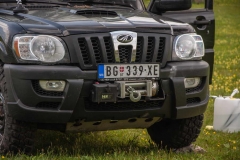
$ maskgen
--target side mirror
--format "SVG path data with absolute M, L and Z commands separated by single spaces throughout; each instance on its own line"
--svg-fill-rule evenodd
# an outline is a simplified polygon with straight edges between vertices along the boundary
M 171 11 L 186 10 L 191 8 L 192 4 L 192 0 L 152 0 L 149 6 L 148 5 L 148 10 L 149 10 L 154 13 L 155 12 L 159 13 L 160 12 Z

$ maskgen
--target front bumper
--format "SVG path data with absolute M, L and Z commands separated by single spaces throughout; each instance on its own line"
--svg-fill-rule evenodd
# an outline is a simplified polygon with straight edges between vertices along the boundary
M 108 120 L 122 120 L 135 117 L 142 118 L 163 117 L 177 119 L 192 117 L 203 113 L 206 109 L 208 101 L 208 83 L 209 67 L 207 63 L 203 61 L 187 61 L 183 62 L 175 62 L 167 63 L 166 67 L 162 68 L 160 72 L 161 86 L 165 94 L 165 100 L 161 101 L 161 105 L 156 108 L 150 108 L 127 110 L 121 110 L 121 109 L 112 111 L 86 110 L 84 98 L 89 96 L 92 85 L 97 78 L 97 71 L 82 71 L 78 66 L 50 66 L 28 65 L 22 65 L 4 64 L 4 72 L 7 82 L 8 98 L 7 102 L 8 106 L 8 111 L 11 116 L 16 119 L 30 122 L 43 123 L 65 123 L 72 122 L 76 120 L 95 121 Z M 52 94 L 43 94 L 36 92 L 36 88 L 34 88 L 33 82 L 39 80 L 65 80 L 67 85 L 62 95 Z M 187 91 L 184 86 L 184 77 L 201 77 L 203 80 L 201 87 L 196 90 Z M 45 105 L 49 107 L 40 107 Z

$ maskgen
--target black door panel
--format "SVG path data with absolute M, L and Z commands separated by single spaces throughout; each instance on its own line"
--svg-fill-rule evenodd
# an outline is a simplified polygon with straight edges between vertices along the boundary
M 204 40 L 205 46 L 206 49 L 210 49 L 214 47 L 215 21 L 213 11 L 204 9 L 193 9 L 195 10 L 176 11 L 169 11 L 162 14 L 162 16 L 167 17 L 174 19 L 180 20 L 181 21 L 192 25 L 198 34 L 202 36 Z
M 198 34 L 202 36 L 204 41 L 205 49 L 205 55 L 202 59 L 209 63 L 210 69 L 210 83 L 211 85 L 213 69 L 214 57 L 214 52 L 213 47 L 214 49 L 215 29 L 215 20 L 213 10 L 213 0 L 205 0 L 205 8 L 199 9 L 193 9 L 178 11 L 169 11 L 156 13 L 156 11 L 154 5 L 154 0 L 152 0 L 148 8 L 148 11 L 155 13 L 153 14 L 158 14 L 163 16 L 166 17 L 184 22 L 189 24 L 192 25 L 196 32 Z

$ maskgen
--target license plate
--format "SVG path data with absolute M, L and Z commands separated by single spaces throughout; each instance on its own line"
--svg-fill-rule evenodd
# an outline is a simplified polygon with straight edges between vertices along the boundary
M 159 64 L 99 64 L 98 67 L 98 79 L 104 80 L 105 79 L 118 79 L 116 80 L 123 79 L 140 78 L 144 78 L 148 79 L 153 78 L 158 78 L 159 76 L 160 69 Z

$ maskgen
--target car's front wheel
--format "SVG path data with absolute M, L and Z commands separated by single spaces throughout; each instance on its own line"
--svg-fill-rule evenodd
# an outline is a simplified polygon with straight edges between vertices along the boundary
M 203 122 L 203 115 L 199 115 L 194 117 L 183 119 L 175 119 L 177 120 L 169 119 L 164 119 L 159 122 L 156 123 L 147 129 L 149 134 L 151 138 L 159 147 L 169 149 L 176 149 L 188 146 L 193 142 L 195 141 L 199 134 L 200 133 Z
M 33 142 L 34 132 L 36 129 L 34 124 L 27 123 L 25 122 L 21 122 L 14 119 L 8 114 L 8 104 L 7 106 L 8 101 L 8 97 L 6 84 L 7 84 L 4 73 L 3 66 L 4 65 L 0 64 L 0 153 L 4 153 L 11 152 L 15 153 L 19 152 L 24 153 L 29 153 L 32 151 L 33 147 Z

